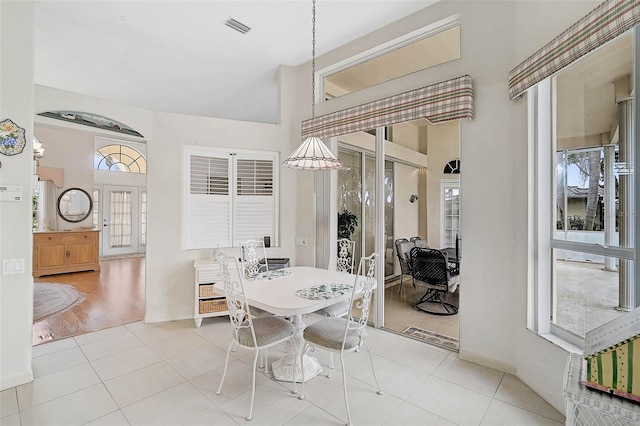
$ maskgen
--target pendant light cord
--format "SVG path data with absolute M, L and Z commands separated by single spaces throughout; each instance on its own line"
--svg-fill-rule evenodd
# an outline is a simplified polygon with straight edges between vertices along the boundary
M 316 34 L 316 0 L 312 0 L 312 119 L 315 118 L 315 56 Z

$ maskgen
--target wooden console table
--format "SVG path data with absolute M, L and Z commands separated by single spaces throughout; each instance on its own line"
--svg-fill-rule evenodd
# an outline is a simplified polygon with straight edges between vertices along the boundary
M 98 238 L 99 230 L 78 230 L 76 231 L 59 231 L 33 232 L 33 277 L 56 274 L 91 270 L 100 271 Z

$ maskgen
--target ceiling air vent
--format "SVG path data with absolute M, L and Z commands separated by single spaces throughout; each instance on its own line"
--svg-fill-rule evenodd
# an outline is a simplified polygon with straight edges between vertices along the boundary
M 225 23 L 225 25 L 243 34 L 245 34 L 252 29 L 248 26 L 232 18 L 229 18 Z

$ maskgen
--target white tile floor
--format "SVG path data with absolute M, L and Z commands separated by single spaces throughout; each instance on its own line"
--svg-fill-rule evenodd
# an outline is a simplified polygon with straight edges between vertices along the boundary
M 244 425 L 249 405 L 251 352 L 239 350 L 233 354 L 222 395 L 215 395 L 222 371 L 226 349 L 230 340 L 230 326 L 227 317 L 204 319 L 202 328 L 195 328 L 192 320 L 153 324 L 134 323 L 34 347 L 34 382 L 1 392 L 0 424 L 5 425 L 177 425 Z M 354 424 L 363 425 L 562 425 L 565 418 L 515 377 L 459 359 L 457 354 L 381 330 L 369 329 L 369 342 L 374 354 L 374 363 L 385 394 L 376 395 L 367 355 L 363 352 L 347 354 L 348 389 Z M 334 373 L 331 379 L 319 375 L 305 385 L 306 400 L 299 400 L 290 392 L 291 384 L 275 382 L 262 373 L 258 373 L 253 425 L 341 425 L 346 418 L 340 373 Z M 327 353 L 319 350 L 313 354 L 326 366 L 328 359 Z M 270 362 L 283 355 L 281 348 L 269 351 Z

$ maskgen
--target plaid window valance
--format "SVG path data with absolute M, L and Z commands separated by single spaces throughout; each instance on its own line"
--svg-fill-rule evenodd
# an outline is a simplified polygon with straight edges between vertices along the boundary
M 516 99 L 529 88 L 574 62 L 578 59 L 637 25 L 640 21 L 640 0 L 607 0 L 512 70 L 509 74 L 509 94 L 511 99 Z
M 321 138 L 343 135 L 421 118 L 425 118 L 432 123 L 436 123 L 465 118 L 473 119 L 473 90 L 472 79 L 468 74 L 460 77 L 406 92 L 365 104 L 331 113 L 302 122 L 302 138 L 312 135 Z

